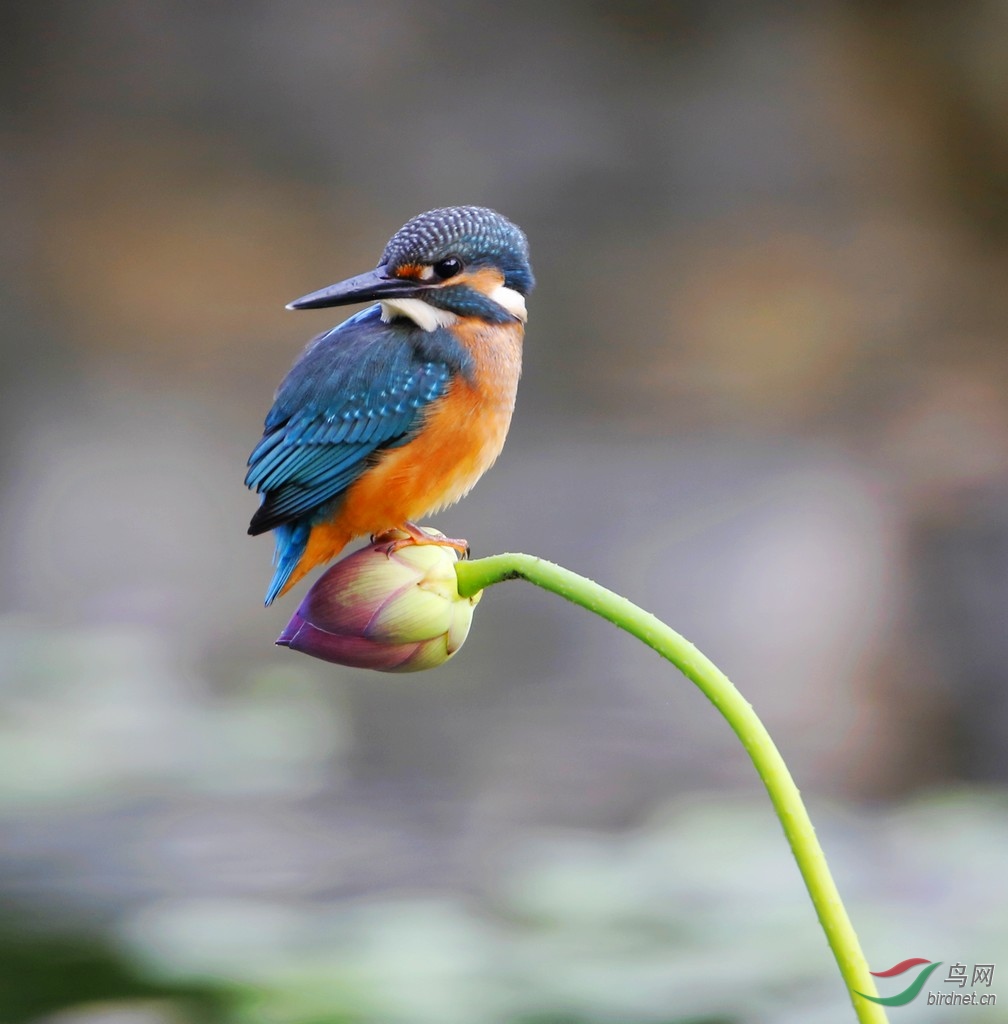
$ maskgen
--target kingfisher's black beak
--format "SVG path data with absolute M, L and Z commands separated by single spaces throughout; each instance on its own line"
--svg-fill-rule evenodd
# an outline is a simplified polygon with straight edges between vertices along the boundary
M 306 295 L 288 304 L 286 308 L 292 310 L 324 308 L 362 302 L 378 301 L 389 298 L 415 297 L 425 286 L 411 278 L 399 278 L 392 275 L 387 266 L 382 265 L 376 269 Z

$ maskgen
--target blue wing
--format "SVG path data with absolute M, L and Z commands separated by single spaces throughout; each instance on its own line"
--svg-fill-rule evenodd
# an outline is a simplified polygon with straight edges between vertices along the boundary
M 470 356 L 447 330 L 424 332 L 405 319 L 382 323 L 379 306 L 373 306 L 312 341 L 283 382 L 265 422 L 265 434 L 250 456 L 245 484 L 265 497 L 248 527 L 251 535 L 325 516 L 349 486 L 365 471 L 374 452 L 409 441 L 419 427 L 426 407 L 445 393 L 454 374 L 467 370 Z

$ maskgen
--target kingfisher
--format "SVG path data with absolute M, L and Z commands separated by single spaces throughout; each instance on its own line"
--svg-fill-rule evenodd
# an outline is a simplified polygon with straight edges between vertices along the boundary
M 463 498 L 500 455 L 511 421 L 521 369 L 527 297 L 534 286 L 526 236 L 517 226 L 491 209 L 473 205 L 435 209 L 412 218 L 391 237 L 375 269 L 296 299 L 287 309 L 316 309 L 366 302 L 373 304 L 312 340 L 279 386 L 261 438 L 249 457 L 245 484 L 263 497 L 247 531 L 252 535 L 275 532 L 275 571 L 264 600 L 267 607 L 317 565 L 331 560 L 354 538 L 402 530 L 396 543 L 449 543 L 463 551 L 465 541 L 431 540 L 414 522 Z

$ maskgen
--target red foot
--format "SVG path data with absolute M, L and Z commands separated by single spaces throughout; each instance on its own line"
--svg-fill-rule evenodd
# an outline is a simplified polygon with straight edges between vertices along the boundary
M 401 527 L 393 529 L 372 538 L 373 543 L 378 544 L 388 542 L 385 552 L 387 556 L 408 545 L 434 545 L 447 546 L 456 550 L 462 560 L 470 556 L 470 547 L 467 540 L 448 538 L 434 530 L 427 531 L 413 523 L 405 522 Z

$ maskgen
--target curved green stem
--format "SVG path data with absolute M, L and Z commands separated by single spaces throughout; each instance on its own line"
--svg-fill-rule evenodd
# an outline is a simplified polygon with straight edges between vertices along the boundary
M 456 563 L 460 596 L 470 596 L 493 584 L 518 577 L 559 595 L 599 615 L 643 641 L 678 668 L 710 699 L 742 742 L 766 788 L 792 850 L 861 1024 L 886 1024 L 884 1008 L 854 993 L 876 994 L 875 986 L 855 933 L 836 888 L 803 801 L 783 759 L 756 713 L 725 675 L 693 645 L 661 621 L 624 598 L 586 578 L 547 561 L 524 554 L 505 554 Z

